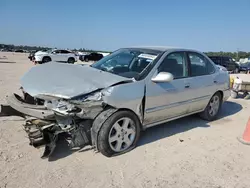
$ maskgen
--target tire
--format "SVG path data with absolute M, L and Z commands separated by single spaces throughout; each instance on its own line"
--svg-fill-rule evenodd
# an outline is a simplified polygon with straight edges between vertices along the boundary
M 140 134 L 141 129 L 140 122 L 137 116 L 131 112 L 127 111 L 117 111 L 112 115 L 106 119 L 106 120 L 103 124 L 98 134 L 97 139 L 97 146 L 99 150 L 104 156 L 109 157 L 125 153 L 131 150 L 136 147 L 137 141 L 139 140 Z
M 235 74 L 239 73 L 239 68 L 236 68 L 234 71 L 234 73 L 237 73 Z
M 84 59 L 86 63 L 87 62 L 90 60 L 87 58 Z
M 46 63 L 51 61 L 51 58 L 49 57 L 45 57 L 42 59 L 42 63 Z
M 74 64 L 75 63 L 75 59 L 72 57 L 70 57 L 67 62 L 70 64 Z
M 222 97 L 220 93 L 218 92 L 214 94 L 211 98 L 204 111 L 199 114 L 201 118 L 208 121 L 212 121 L 216 119 L 221 108 L 222 101 Z M 212 105 L 212 104 L 213 102 L 214 104 L 213 108 L 211 105 Z M 214 103 L 215 102 L 213 101 L 218 101 L 216 102 Z M 214 110 L 211 109 L 215 108 L 214 109 Z M 213 112 L 213 113 L 210 112 L 214 111 Z M 216 106 L 215 104 L 216 103 Z

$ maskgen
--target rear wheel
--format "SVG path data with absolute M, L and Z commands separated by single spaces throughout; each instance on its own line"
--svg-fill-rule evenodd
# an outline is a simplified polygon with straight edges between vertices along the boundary
M 136 115 L 131 112 L 127 111 L 118 111 L 112 115 L 105 121 L 100 130 L 97 138 L 98 142 L 97 144 L 99 149 L 102 154 L 108 157 L 115 155 L 121 154 L 126 152 L 129 151 L 135 147 L 140 135 L 140 123 Z
M 211 121 L 215 119 L 216 119 L 217 116 L 221 107 L 222 101 L 222 97 L 220 93 L 218 92 L 213 95 L 205 109 L 202 113 L 200 113 L 201 118 L 205 120 Z
M 70 57 L 67 62 L 70 64 L 74 64 L 75 60 L 74 58 Z

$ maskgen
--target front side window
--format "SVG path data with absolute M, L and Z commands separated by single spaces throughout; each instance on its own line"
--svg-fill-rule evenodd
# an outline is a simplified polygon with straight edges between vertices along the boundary
M 153 62 L 160 53 L 161 52 L 150 51 L 149 53 L 147 50 L 141 49 L 120 49 L 105 57 L 90 66 L 107 72 L 108 72 L 129 78 L 133 78 L 137 79 L 147 66 Z
M 55 50 L 51 53 L 57 54 L 61 53 L 61 50 Z
M 213 65 L 202 55 L 197 53 L 191 52 L 187 54 L 190 61 L 191 75 L 192 76 L 198 76 L 207 75 L 211 74 L 215 72 L 215 69 Z
M 185 53 L 183 52 L 175 52 L 170 54 L 166 57 L 158 68 L 158 72 L 167 72 L 171 73 L 174 77 L 174 79 L 183 78 L 188 76 L 188 70 L 186 65 L 187 65 L 185 57 Z

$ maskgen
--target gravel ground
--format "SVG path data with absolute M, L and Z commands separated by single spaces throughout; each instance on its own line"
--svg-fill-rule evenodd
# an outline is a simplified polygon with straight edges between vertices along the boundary
M 0 188 L 8 187 L 35 188 L 44 187 L 52 188 L 63 187 L 89 187 L 87 188 L 109 187 L 150 188 L 154 187 L 171 188 L 189 187 L 196 188 L 246 188 L 250 187 L 250 162 L 248 157 L 250 156 L 250 147 L 239 143 L 236 137 L 243 134 L 249 115 L 250 101 L 239 99 L 230 99 L 222 106 L 222 111 L 218 120 L 211 122 L 206 122 L 201 120 L 196 116 L 191 116 L 149 129 L 143 133 L 137 148 L 126 154 L 112 158 L 107 158 L 99 153 L 95 153 L 91 150 L 69 151 L 66 144 L 61 140 L 53 156 L 45 160 L 40 158 L 44 148 L 36 149 L 28 145 L 28 140 L 25 133 L 22 129 L 23 118 L 14 116 L 4 117 L 0 117 Z M 6 53 L 0 53 L 0 98 L 0 104 L 6 104 L 5 96 L 18 90 L 20 77 L 30 68 L 34 66 L 27 58 L 28 54 Z M 2 58 L 5 55 L 7 59 Z M 3 62 L 8 60 L 8 63 Z

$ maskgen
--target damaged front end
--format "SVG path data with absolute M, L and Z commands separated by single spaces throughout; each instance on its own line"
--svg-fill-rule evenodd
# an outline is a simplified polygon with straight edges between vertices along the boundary
M 33 98 L 24 92 L 24 97 L 20 97 L 19 95 L 15 94 L 7 98 L 8 103 L 14 108 L 19 111 L 25 114 L 27 118 L 25 122 L 24 127 L 30 141 L 30 145 L 38 148 L 45 145 L 45 150 L 41 158 L 46 158 L 50 156 L 53 152 L 56 146 L 56 143 L 60 134 L 64 133 L 66 139 L 69 145 L 70 149 L 77 148 L 81 148 L 87 145 L 91 145 L 91 129 L 93 122 L 94 118 L 102 111 L 108 106 L 103 103 L 101 96 L 103 92 L 97 91 L 93 94 L 84 95 L 82 96 L 73 98 L 70 100 L 63 99 L 52 96 L 44 95 L 45 96 L 40 95 L 40 98 Z M 39 101 L 39 105 L 37 102 L 34 101 Z
M 60 134 L 65 134 L 70 148 L 81 148 L 87 145 L 90 145 L 98 150 L 96 146 L 98 132 L 106 119 L 118 109 L 125 108 L 135 112 L 142 122 L 142 114 L 141 105 L 144 92 L 144 82 L 138 85 L 134 80 L 116 75 L 87 66 L 81 66 L 66 64 L 60 64 L 51 62 L 34 67 L 25 74 L 21 80 L 21 83 L 24 96 L 22 97 L 16 94 L 8 97 L 7 100 L 10 106 L 27 117 L 24 127 L 30 140 L 30 145 L 36 147 L 45 146 L 43 158 L 49 157 L 53 152 L 56 146 L 57 139 Z M 133 91 L 128 94 L 127 91 Z M 75 74 L 68 74 L 70 72 Z

